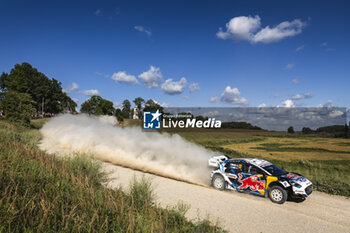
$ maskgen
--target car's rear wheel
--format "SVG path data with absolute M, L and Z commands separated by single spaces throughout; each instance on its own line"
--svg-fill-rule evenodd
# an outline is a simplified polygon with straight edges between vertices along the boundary
M 224 178 L 220 175 L 219 174 L 215 174 L 213 177 L 212 182 L 213 187 L 216 189 L 220 190 L 224 190 L 225 188 L 225 182 Z
M 288 196 L 288 194 L 286 190 L 279 186 L 272 186 L 269 190 L 269 197 L 271 201 L 278 204 L 282 204 L 287 200 Z

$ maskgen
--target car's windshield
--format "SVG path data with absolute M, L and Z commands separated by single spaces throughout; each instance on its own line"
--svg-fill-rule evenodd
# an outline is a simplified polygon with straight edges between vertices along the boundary
M 268 171 L 271 175 L 275 176 L 279 176 L 287 173 L 286 171 L 279 167 L 273 164 L 263 167 L 266 171 Z

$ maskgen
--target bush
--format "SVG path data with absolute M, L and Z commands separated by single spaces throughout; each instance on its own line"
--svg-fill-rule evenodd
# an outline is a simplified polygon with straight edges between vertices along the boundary
M 132 200 L 132 203 L 137 206 L 141 208 L 144 208 L 151 205 L 153 201 L 153 197 L 154 198 L 150 180 L 145 178 L 144 176 L 139 180 L 134 176 L 133 180 L 130 184 L 129 192 L 128 193 Z
M 5 115 L 5 119 L 6 119 L 11 122 L 20 124 L 27 127 L 30 126 L 30 121 L 32 117 L 35 113 L 35 108 L 33 107 L 34 103 L 29 94 L 14 92 L 15 91 L 11 91 L 7 92 L 1 93 L 0 98 L 0 109 L 4 111 Z

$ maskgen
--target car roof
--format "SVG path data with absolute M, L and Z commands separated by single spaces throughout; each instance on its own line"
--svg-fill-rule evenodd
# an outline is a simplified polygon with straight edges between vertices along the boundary
M 259 167 L 263 167 L 273 164 L 265 160 L 257 158 L 232 158 L 234 159 L 230 159 L 227 161 L 234 162 L 238 162 L 251 164 Z

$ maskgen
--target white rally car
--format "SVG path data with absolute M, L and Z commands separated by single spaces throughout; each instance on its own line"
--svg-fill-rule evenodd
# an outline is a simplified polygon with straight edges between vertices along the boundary
M 250 193 L 262 196 L 269 196 L 270 200 L 275 203 L 282 204 L 287 200 L 288 196 L 296 196 L 305 198 L 311 195 L 313 189 L 311 181 L 299 174 L 295 173 L 287 172 L 281 168 L 265 160 L 254 158 L 243 158 L 229 159 L 225 156 L 216 156 L 209 159 L 209 166 L 215 168 L 211 173 L 211 179 L 213 187 L 220 190 L 229 189 L 229 190 L 246 191 L 250 192 Z

